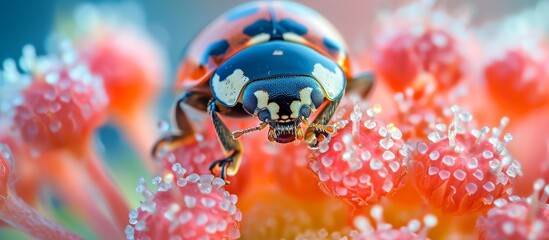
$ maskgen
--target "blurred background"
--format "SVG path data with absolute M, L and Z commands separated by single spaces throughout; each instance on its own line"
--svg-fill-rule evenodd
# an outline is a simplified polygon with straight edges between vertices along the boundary
M 187 45 L 198 32 L 216 17 L 229 9 L 247 1 L 193 0 L 178 1 L 174 0 L 136 1 L 81 1 L 32 0 L 26 1 L 0 0 L 0 61 L 9 58 L 18 59 L 21 55 L 21 49 L 28 44 L 34 45 L 38 55 L 45 55 L 49 39 L 54 31 L 65 31 L 77 22 L 85 4 L 101 6 L 115 5 L 112 14 L 124 20 L 128 20 L 144 27 L 166 52 L 167 68 L 163 87 L 168 94 L 162 94 L 156 109 L 157 120 L 168 120 L 168 110 L 176 95 L 169 90 L 173 81 L 174 73 Z M 351 54 L 371 47 L 372 24 L 380 12 L 394 9 L 411 1 L 394 0 L 390 1 L 380 0 L 352 0 L 341 2 L 330 0 L 299 0 L 299 2 L 316 10 L 330 21 L 342 34 L 348 43 Z M 478 27 L 491 24 L 504 18 L 527 10 L 536 12 L 549 11 L 549 1 L 535 0 L 443 0 L 433 3 L 440 7 L 467 17 L 470 24 Z M 124 195 L 129 196 L 133 204 L 138 203 L 139 196 L 134 192 L 136 179 L 140 176 L 149 174 L 144 167 L 134 163 L 138 155 L 130 146 L 115 126 L 107 125 L 100 130 L 99 138 L 103 144 L 110 147 L 104 149 L 103 155 L 110 165 L 117 182 L 124 186 Z M 0 239 L 10 239 L 22 237 L 10 230 L 0 230 Z M 539 20 L 546 33 L 549 31 L 549 16 Z M 70 227 L 84 233 L 85 227 L 76 225 Z M 65 221 L 70 223 L 70 219 Z
M 166 49 L 172 66 L 178 61 L 186 45 L 198 31 L 214 18 L 225 11 L 245 1 L 240 0 L 224 1 L 215 0 L 187 1 L 166 0 L 146 1 L 117 1 L 113 0 L 89 1 L 76 0 L 72 1 L 41 0 L 29 1 L 20 1 L 0 0 L 0 28 L 2 32 L 0 39 L 0 59 L 11 58 L 18 58 L 21 53 L 21 48 L 26 44 L 33 44 L 37 49 L 39 55 L 44 53 L 44 41 L 58 23 L 62 16 L 72 15 L 75 8 L 82 4 L 88 3 L 97 4 L 106 4 L 110 3 L 130 5 L 134 12 L 127 13 L 120 12 L 121 15 L 138 14 L 146 24 L 148 29 Z M 396 0 L 389 1 L 375 0 L 350 0 L 341 5 L 329 0 L 301 0 L 296 1 L 304 4 L 318 11 L 335 25 L 339 29 L 350 45 L 366 39 L 370 24 L 378 12 L 394 8 L 410 1 Z M 452 10 L 464 11 L 471 15 L 471 22 L 475 24 L 483 24 L 497 20 L 510 14 L 538 5 L 541 0 L 486 0 L 482 1 L 468 0 L 436 0 L 436 4 Z

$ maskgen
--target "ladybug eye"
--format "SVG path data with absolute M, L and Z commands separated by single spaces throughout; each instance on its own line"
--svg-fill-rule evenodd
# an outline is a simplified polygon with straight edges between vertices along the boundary
M 258 114 L 258 116 L 259 120 L 263 122 L 270 118 L 270 112 L 266 109 L 261 110 Z
M 300 109 L 299 112 L 299 116 L 301 117 L 308 118 L 310 116 L 311 112 L 311 107 L 307 105 L 303 105 Z

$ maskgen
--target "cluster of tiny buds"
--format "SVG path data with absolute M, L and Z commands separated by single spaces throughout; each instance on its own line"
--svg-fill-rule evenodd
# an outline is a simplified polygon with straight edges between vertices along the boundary
M 169 236 L 175 239 L 179 238 L 214 239 L 221 237 L 225 239 L 235 239 L 239 237 L 240 233 L 237 226 L 242 219 L 242 212 L 235 207 L 239 197 L 224 190 L 225 181 L 212 175 L 199 175 L 195 173 L 187 174 L 187 170 L 178 163 L 172 165 L 172 171 L 163 177 L 157 176 L 152 179 L 152 184 L 157 187 L 156 193 L 152 191 L 145 182 L 144 178 L 139 178 L 137 190 L 144 198 L 139 207 L 130 211 L 129 216 L 129 225 L 125 228 L 126 239 L 140 239 L 153 236 Z M 167 222 L 167 224 L 162 224 L 157 221 Z M 163 230 L 162 226 L 170 226 Z
M 20 73 L 15 60 L 9 58 L 3 62 L 3 70 L 0 75 L 0 113 L 6 117 L 1 120 L 3 126 L 12 126 L 21 135 L 22 139 L 32 145 L 32 153 L 61 146 L 66 147 L 75 146 L 74 141 L 90 131 L 100 123 L 105 109 L 109 101 L 104 88 L 102 79 L 91 72 L 85 60 L 80 58 L 69 41 L 62 41 L 51 55 L 37 56 L 34 47 L 30 45 L 24 46 L 22 56 L 19 61 Z M 43 140 L 54 135 L 56 137 L 50 141 Z
M 470 128 L 469 123 L 473 120 L 473 116 L 468 111 L 462 111 L 459 107 L 454 105 L 450 108 L 454 115 L 454 121 L 448 126 L 443 123 L 439 123 L 434 126 L 435 131 L 431 132 L 428 136 L 428 138 L 431 142 L 436 144 L 443 140 L 448 139 L 450 149 L 459 154 L 466 150 L 466 146 L 456 143 L 456 136 L 459 134 L 472 134 L 476 139 L 473 147 L 478 146 L 483 139 L 491 132 L 491 136 L 488 137 L 488 141 L 494 148 L 495 152 L 488 150 L 484 150 L 481 155 L 486 159 L 490 159 L 497 155 L 502 156 L 502 162 L 493 161 L 490 165 L 494 174 L 499 172 L 506 166 L 511 165 L 507 170 L 507 174 L 511 177 L 522 175 L 520 164 L 511 157 L 507 149 L 507 145 L 513 138 L 511 134 L 507 133 L 501 138 L 504 129 L 509 122 L 509 118 L 503 117 L 500 121 L 500 126 L 491 129 L 486 126 L 480 129 L 473 129 L 468 132 Z M 419 142 L 416 150 L 424 155 L 428 149 L 427 144 Z M 434 151 L 430 153 L 430 158 L 434 160 L 434 159 L 438 158 L 438 152 Z
M 495 199 L 508 196 L 512 193 L 513 179 L 522 174 L 520 163 L 511 157 L 506 147 L 512 138 L 510 134 L 505 134 L 501 140 L 503 129 L 508 124 L 508 118 L 503 118 L 499 127 L 493 128 L 489 137 L 490 130 L 487 126 L 480 130 L 472 129 L 469 125 L 473 119 L 472 115 L 454 105 L 451 109 L 454 115 L 453 121 L 448 125 L 441 123 L 434 125 L 434 129 L 427 137 L 427 141 L 418 140 L 415 145 L 414 158 L 411 162 L 418 191 L 429 199 L 439 199 L 428 203 L 440 208 L 449 213 L 459 214 L 477 211 L 492 204 Z
M 495 199 L 494 203 L 495 207 L 489 210 L 486 217 L 479 218 L 477 222 L 477 227 L 479 231 L 480 239 L 545 239 L 549 233 L 549 205 L 547 202 L 549 198 L 549 184 L 546 185 L 544 179 L 538 179 L 534 184 L 533 194 L 529 197 L 525 198 L 513 195 L 506 198 Z
M 427 231 L 437 225 L 438 221 L 434 215 L 428 214 L 423 219 L 423 228 L 420 221 L 416 219 L 409 221 L 408 225 L 399 229 L 394 229 L 392 225 L 383 221 L 383 208 L 379 205 L 375 205 L 371 208 L 370 215 L 374 219 L 376 227 L 373 227 L 370 221 L 364 216 L 356 216 L 353 222 L 356 229 L 350 232 L 351 239 L 427 239 Z
M 345 114 L 349 116 L 350 125 L 339 129 L 329 142 L 322 143 L 319 148 L 311 157 L 309 166 L 318 177 L 320 181 L 319 185 L 321 189 L 329 194 L 345 200 L 356 206 L 375 203 L 382 197 L 393 192 L 400 186 L 402 178 L 406 171 L 404 167 L 408 154 L 408 149 L 402 139 L 402 132 L 392 124 L 387 124 L 376 118 L 382 109 L 377 105 L 362 112 L 358 103 L 351 106 L 345 106 L 341 109 L 349 109 L 349 113 L 340 111 L 335 118 L 343 118 Z

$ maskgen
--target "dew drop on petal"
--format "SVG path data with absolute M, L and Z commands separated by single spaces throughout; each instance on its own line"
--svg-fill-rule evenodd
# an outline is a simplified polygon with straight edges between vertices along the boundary
M 489 150 L 485 150 L 484 152 L 483 150 L 482 156 L 486 159 L 491 159 L 493 157 L 493 153 Z
M 457 170 L 453 173 L 453 175 L 457 180 L 461 181 L 465 180 L 466 176 L 466 174 L 463 170 L 459 169 Z
M 195 197 L 189 196 L 184 196 L 184 201 L 185 205 L 189 208 L 193 208 L 196 204 L 196 200 L 197 201 Z
M 474 183 L 468 183 L 466 186 L 466 190 L 469 195 L 472 195 L 476 193 L 478 189 L 477 185 Z
M 428 170 L 428 175 L 432 176 L 433 175 L 437 174 L 439 171 L 440 170 L 436 167 L 434 167 L 430 166 Z
M 50 123 L 49 128 L 52 133 L 56 133 L 57 132 L 61 129 L 62 125 L 61 121 L 55 120 Z
M 363 161 L 367 161 L 371 159 L 371 155 L 370 151 L 366 150 L 361 153 L 361 158 Z
M 393 160 L 395 158 L 395 154 L 393 152 L 386 150 L 388 151 L 386 151 L 382 154 L 382 158 L 385 160 Z
M 491 192 L 495 190 L 495 186 L 494 183 L 490 182 L 486 182 L 483 186 L 483 187 L 487 192 Z
M 346 196 L 348 192 L 347 188 L 339 186 L 338 185 L 335 189 L 335 191 L 336 195 L 341 196 L 341 197 Z
M 437 159 L 440 157 L 440 153 L 439 152 L 435 150 L 436 151 L 432 151 L 429 155 L 429 158 L 433 161 L 439 160 Z
M 442 158 L 442 162 L 446 165 L 449 166 L 454 166 L 456 158 L 452 156 L 446 155 Z
M 383 166 L 383 162 L 380 161 L 376 159 L 372 159 L 370 162 L 370 168 L 373 170 L 378 170 L 382 168 Z
M 445 180 L 449 178 L 450 176 L 451 175 L 449 171 L 445 170 L 441 170 L 440 172 L 439 170 L 439 174 L 438 172 L 440 178 L 442 179 L 440 180 Z
M 477 158 L 473 157 L 467 161 L 467 168 L 469 169 L 473 169 L 478 168 L 478 162 Z
M 382 187 L 382 189 L 386 192 L 391 192 L 391 189 L 392 191 L 394 185 L 392 181 L 385 181 Z
M 473 174 L 473 176 L 477 178 L 480 182 L 481 181 L 484 179 L 484 175 L 482 171 L 478 169 L 476 169 Z
M 342 144 L 339 142 L 335 142 L 333 145 L 333 150 L 336 151 L 341 151 L 343 148 Z
M 423 142 L 419 142 L 417 146 L 417 151 L 418 149 L 419 153 L 424 154 L 428 151 L 428 145 Z

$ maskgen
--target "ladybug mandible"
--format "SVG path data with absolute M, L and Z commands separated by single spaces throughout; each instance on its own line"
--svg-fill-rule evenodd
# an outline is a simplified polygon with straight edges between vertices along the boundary
M 213 162 L 210 167 L 210 171 L 220 168 L 220 176 L 224 179 L 237 173 L 242 157 L 242 145 L 237 139 L 244 134 L 268 128 L 268 138 L 270 142 L 287 143 L 303 139 L 310 148 L 317 148 L 319 143 L 329 138 L 336 128 L 328 123 L 346 90 L 357 90 L 364 96 L 368 93 L 374 82 L 371 74 L 352 76 L 344 41 L 332 25 L 318 13 L 300 4 L 284 1 L 267 1 L 246 3 L 231 10 L 217 18 L 196 37 L 190 45 L 180 67 L 176 84 L 184 93 L 175 105 L 173 117 L 180 133 L 164 137 L 154 145 L 153 154 L 157 154 L 162 146 L 168 146 L 194 134 L 193 129 L 181 105 L 185 104 L 207 112 L 210 116 L 220 141 L 227 154 L 226 158 Z M 261 122 L 257 127 L 231 132 L 217 114 L 236 117 L 249 116 L 257 117 Z M 315 119 L 311 122 L 308 117 L 318 111 Z M 305 133 L 302 126 L 306 127 Z

